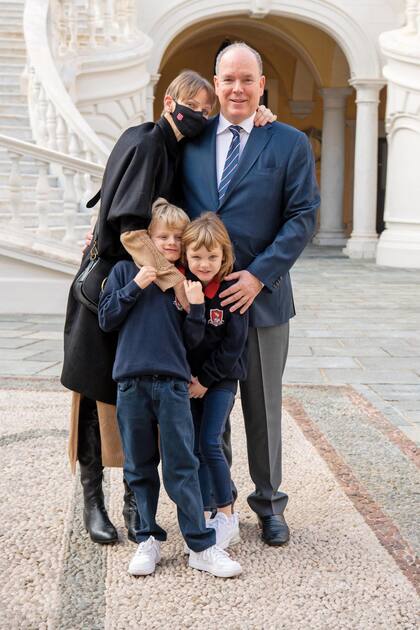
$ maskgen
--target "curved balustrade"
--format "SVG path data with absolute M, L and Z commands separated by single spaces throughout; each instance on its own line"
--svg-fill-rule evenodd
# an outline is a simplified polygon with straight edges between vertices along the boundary
M 56 57 L 75 54 L 81 51 L 103 47 L 107 47 L 111 44 L 121 44 L 125 46 L 132 40 L 138 37 L 139 33 L 136 28 L 136 0 L 51 0 L 50 4 L 51 12 L 52 36 L 53 52 Z
M 136 29 L 136 0 L 26 0 L 24 14 L 24 33 L 29 63 L 25 75 L 32 132 L 37 145 L 0 135 L 0 148 L 6 150 L 10 159 L 11 169 L 8 183 L 0 188 L 0 228 L 6 235 L 13 232 L 17 244 L 20 238 L 26 248 L 42 242 L 44 249 L 59 251 L 60 256 L 65 257 L 67 250 L 76 252 L 76 243 L 81 240 L 92 217 L 85 203 L 98 189 L 108 155 L 109 149 L 80 112 L 73 100 L 76 96 L 76 77 L 83 63 L 88 63 L 89 71 L 104 58 L 108 66 L 117 52 L 117 67 L 125 62 L 129 72 L 135 64 L 142 65 L 152 43 Z M 141 101 L 136 112 L 136 122 L 142 112 Z M 131 121 L 127 113 L 127 121 L 120 120 L 121 128 Z M 144 89 L 144 78 L 142 74 L 139 80 L 140 87 Z M 128 74 L 127 83 L 137 97 Z M 131 98 L 131 93 L 123 93 L 119 98 Z M 103 115 L 103 103 L 98 115 Z M 147 80 L 147 72 L 142 68 L 143 73 Z
M 91 212 L 86 209 L 85 202 L 99 189 L 104 169 L 101 165 L 50 149 L 45 149 L 29 143 L 0 134 L 0 147 L 8 152 L 12 166 L 8 184 L 8 199 L 10 206 L 10 212 L 4 216 L 0 224 L 11 230 L 25 234 L 29 243 L 34 236 L 46 239 L 55 238 L 66 244 L 76 244 L 83 235 L 79 233 L 90 224 Z M 21 172 L 21 161 L 31 157 L 36 163 L 36 177 L 35 200 L 30 200 L 35 202 L 35 212 L 31 214 L 30 227 L 26 223 L 27 217 L 24 211 L 25 194 L 24 179 Z M 53 201 L 52 189 L 49 182 L 51 165 L 55 166 L 55 172 L 62 174 L 63 189 L 58 189 L 60 198 L 62 192 L 62 201 L 58 200 L 62 215 L 57 223 L 56 210 L 52 212 L 51 205 Z
M 24 13 L 24 33 L 28 56 L 28 101 L 32 130 L 37 143 L 52 150 L 65 150 L 73 134 L 77 139 L 79 147 L 77 157 L 84 158 L 89 153 L 93 161 L 105 163 L 109 152 L 106 146 L 97 136 L 75 106 L 59 74 L 49 46 L 48 35 L 48 16 L 50 0 L 27 0 Z M 65 32 L 61 34 L 64 50 L 76 46 L 77 33 L 71 19 L 68 27 L 71 31 L 68 40 Z M 70 14 L 86 2 L 61 2 L 55 0 L 54 5 L 69 5 Z M 53 24 L 62 31 L 61 22 L 56 20 Z M 68 17 L 68 12 L 62 15 Z

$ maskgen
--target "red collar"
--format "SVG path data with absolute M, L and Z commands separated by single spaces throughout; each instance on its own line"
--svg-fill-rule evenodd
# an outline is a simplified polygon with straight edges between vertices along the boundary
M 206 287 L 203 287 L 204 293 L 205 296 L 211 299 L 215 297 L 218 291 L 221 283 L 215 276 L 209 283 Z M 198 280 L 190 271 L 179 265 L 178 270 L 185 275 L 190 279 Z
M 184 275 L 185 277 L 186 273 L 186 270 L 184 266 L 180 263 L 176 263 L 175 265 L 178 271 Z
M 213 299 L 216 295 L 218 291 L 220 286 L 220 281 L 216 279 L 218 278 L 213 278 L 213 280 L 205 287 L 204 292 L 205 296 L 211 299 Z

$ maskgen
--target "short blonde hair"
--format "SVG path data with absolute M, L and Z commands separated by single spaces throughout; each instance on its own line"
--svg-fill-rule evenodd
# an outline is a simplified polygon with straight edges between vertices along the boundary
M 180 100 L 184 102 L 195 97 L 200 90 L 203 89 L 207 92 L 212 109 L 213 109 L 216 103 L 216 95 L 213 87 L 209 81 L 193 70 L 185 69 L 171 82 L 166 91 L 165 96 L 171 96 L 176 101 Z
M 160 197 L 152 204 L 152 217 L 148 229 L 148 233 L 150 234 L 154 226 L 158 221 L 164 223 L 169 229 L 184 229 L 190 222 L 188 215 L 180 208 L 170 203 L 164 198 Z
M 182 238 L 182 262 L 186 264 L 186 249 L 191 246 L 195 251 L 204 246 L 209 252 L 220 245 L 223 254 L 221 267 L 217 277 L 220 282 L 233 270 L 234 258 L 233 246 L 225 226 L 218 216 L 213 212 L 206 212 L 189 224 L 185 229 Z

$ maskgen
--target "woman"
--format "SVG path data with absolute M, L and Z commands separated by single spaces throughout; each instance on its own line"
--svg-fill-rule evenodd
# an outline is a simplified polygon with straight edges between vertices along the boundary
M 215 92 L 209 82 L 193 71 L 187 70 L 177 76 L 168 88 L 164 98 L 164 111 L 157 123 L 147 123 L 127 129 L 117 142 L 111 153 L 104 173 L 101 190 L 87 205 L 92 208 L 101 197 L 101 207 L 97 223 L 97 236 L 84 255 L 79 273 L 89 264 L 91 248 L 95 246 L 99 256 L 112 262 L 131 257 L 137 262 L 136 252 L 144 245 L 144 229 L 148 227 L 152 203 L 159 197 L 173 199 L 174 179 L 180 152 L 180 140 L 193 138 L 203 130 L 207 119 L 216 102 Z M 102 488 L 103 466 L 122 466 L 123 458 L 115 416 L 116 386 L 111 377 L 116 345 L 116 335 L 102 333 L 99 327 L 97 316 L 76 300 L 70 288 L 64 333 L 64 361 L 61 381 L 63 385 L 73 391 L 69 453 L 73 471 L 78 458 L 84 497 L 84 522 L 92 540 L 98 543 L 111 543 L 118 539 L 117 532 L 106 512 Z M 185 302 L 181 289 L 176 287 L 185 278 L 171 265 L 161 265 L 159 260 L 159 271 L 157 283 L 163 290 L 173 286 L 180 302 Z M 135 542 L 135 530 L 138 525 L 137 509 L 132 492 L 124 481 L 125 488 L 123 513 L 129 539 Z M 273 116 L 260 115 L 263 124 Z

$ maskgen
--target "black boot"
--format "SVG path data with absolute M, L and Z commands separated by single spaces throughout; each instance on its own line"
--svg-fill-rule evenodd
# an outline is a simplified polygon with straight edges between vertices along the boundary
M 79 423 L 78 456 L 80 467 L 80 475 L 84 497 L 84 511 L 83 516 L 86 529 L 94 542 L 103 544 L 112 543 L 118 540 L 118 535 L 106 512 L 102 487 L 103 469 L 101 458 L 101 450 L 99 426 L 99 422 L 97 413 L 96 402 L 83 396 L 80 404 Z
M 123 480 L 124 486 L 124 498 L 123 515 L 128 534 L 128 539 L 137 544 L 136 536 L 136 532 L 140 527 L 139 516 L 135 496 L 125 479 Z

